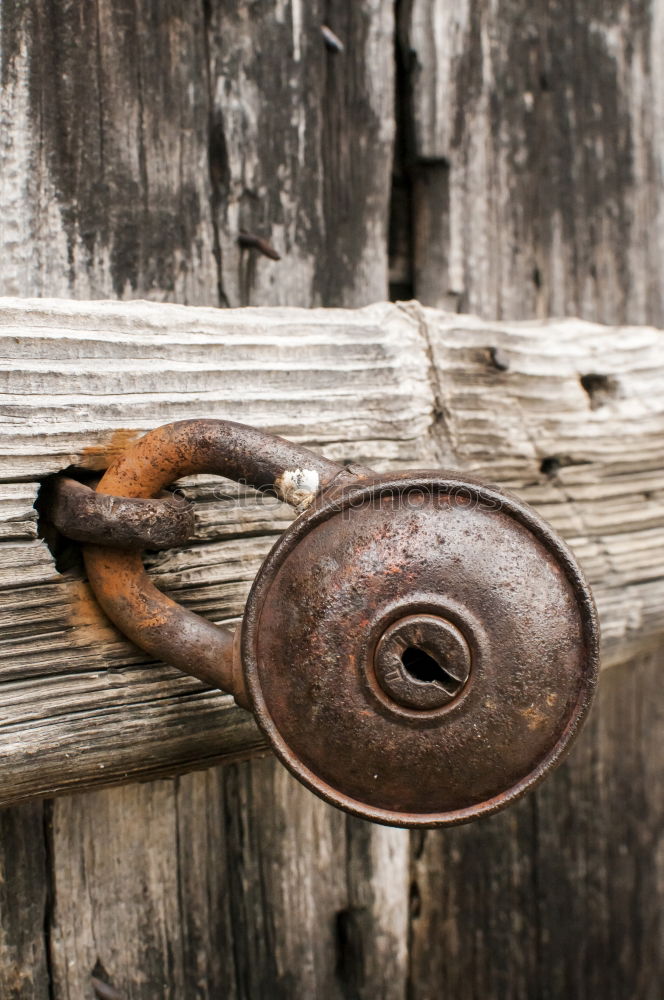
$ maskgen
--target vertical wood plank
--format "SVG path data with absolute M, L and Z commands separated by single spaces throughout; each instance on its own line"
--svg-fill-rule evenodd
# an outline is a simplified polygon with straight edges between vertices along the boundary
M 361 305 L 387 296 L 387 230 L 393 133 L 393 4 L 375 0 L 354 4 L 317 1 L 304 4 L 296 0 L 275 5 L 211 0 L 209 9 L 210 81 L 212 114 L 210 151 L 224 301 L 231 305 Z M 268 239 L 283 259 L 277 262 L 237 245 L 242 230 Z M 344 52 L 327 50 L 320 27 L 327 22 L 343 40 Z
M 345 998 L 368 1000 L 377 996 L 390 1000 L 401 1000 L 406 994 L 406 975 L 408 966 L 409 866 L 409 831 L 380 827 L 349 817 L 347 822 L 347 862 L 348 898 L 347 907 L 337 913 L 337 930 L 338 972 Z
M 661 765 L 664 712 L 661 695 L 662 651 L 605 672 L 592 722 L 568 765 L 536 794 L 541 996 L 549 1000 L 566 993 L 587 1000 L 599 996 L 614 1000 L 628 996 L 637 1000 L 657 1000 L 664 980 L 664 918 L 661 907 L 662 863 L 664 848 L 664 790 Z
M 53 815 L 53 918 L 50 932 L 54 991 L 56 997 L 74 1000 L 90 996 L 92 975 L 134 1000 L 148 1000 L 157 996 L 174 1000 L 182 996 L 183 975 L 177 868 L 177 826 L 172 782 L 155 782 L 144 786 L 135 784 L 111 791 L 61 799 Z
M 225 822 L 229 832 L 228 876 L 238 997 L 274 996 L 276 1000 L 302 1000 L 313 995 L 339 997 L 335 965 L 335 914 L 347 898 L 343 872 L 344 850 L 344 816 L 316 801 L 282 768 L 269 758 L 262 761 L 232 766 L 223 772 Z
M 205 49 L 202 5 L 159 0 L 101 0 L 97 3 L 7 0 L 0 15 L 2 74 L 0 118 L 4 125 L 0 153 L 3 214 L 0 232 L 5 252 L 0 280 L 0 294 L 77 297 L 147 297 L 197 304 L 217 303 L 207 156 L 207 90 L 204 83 Z
M 61 54 L 46 53 L 73 76 L 64 95 L 43 94 L 44 76 L 37 77 L 43 102 L 67 140 L 57 163 L 41 162 L 43 177 L 54 186 L 41 200 L 58 204 L 64 172 L 67 230 L 55 226 L 59 246 L 66 245 L 70 271 L 60 274 L 58 252 L 47 258 L 36 276 L 19 273 L 16 290 L 79 296 L 140 294 L 192 302 L 278 304 L 358 304 L 385 297 L 392 132 L 393 9 L 379 0 L 362 5 L 206 3 L 182 13 L 172 6 L 109 0 L 82 14 L 66 4 L 34 15 L 53 22 L 50 40 L 70 30 Z M 363 913 L 356 940 L 364 956 L 357 984 L 358 996 L 403 997 L 406 973 L 408 835 L 355 823 L 311 796 L 270 759 L 179 779 L 58 801 L 54 805 L 54 872 L 56 908 L 51 932 L 54 994 L 57 1000 L 89 995 L 92 971 L 131 998 L 163 996 L 352 996 L 342 928 L 345 913 Z M 88 257 L 81 252 L 80 219 L 90 203 L 88 188 L 105 171 L 108 186 L 97 217 L 87 220 Z M 240 229 L 271 239 L 283 259 L 276 263 L 237 246 Z M 344 38 L 345 54 L 333 55 L 325 47 L 320 28 L 325 20 Z M 45 256 L 55 237 L 48 231 L 24 236 Z M 26 133 L 40 120 L 33 106 L 26 106 Z M 213 212 L 205 216 L 208 175 Z M 379 941 L 390 949 L 387 964 L 376 948 Z M 196 187 L 187 189 L 189 171 L 196 172 Z M 37 44 L 25 28 L 25 49 Z M 92 85 L 83 96 L 80 83 L 84 76 Z M 26 50 L 27 73 L 37 73 Z M 110 45 L 124 39 L 115 57 Z
M 433 0 L 410 0 L 401 4 L 401 48 L 406 77 L 400 97 L 407 105 L 414 206 L 415 256 L 414 295 L 427 304 L 478 313 L 488 318 L 573 315 L 608 323 L 664 323 L 663 145 L 661 141 L 662 43 L 662 4 L 557 0 L 550 2 L 465 0 L 449 5 Z M 442 195 L 436 178 L 447 169 L 447 193 Z
M 48 959 L 44 929 L 48 914 L 47 853 L 44 807 L 41 802 L 0 811 L 0 996 L 5 1000 L 50 1000 Z
M 442 995 L 469 998 L 528 998 L 538 995 L 537 932 L 538 919 L 537 898 L 533 891 L 535 860 L 533 856 L 534 821 L 532 800 L 526 799 L 506 812 L 462 828 L 413 834 L 412 850 L 411 933 L 409 996 L 413 1000 L 433 1000 Z
M 321 997 L 402 997 L 406 961 L 407 833 L 362 825 L 347 833 L 345 815 L 318 802 L 269 757 L 259 761 L 189 775 L 172 782 L 154 782 L 64 799 L 58 805 L 53 831 L 55 855 L 54 910 L 51 934 L 56 996 L 68 1000 L 89 994 L 92 973 L 131 1000 L 158 996 L 184 998 L 205 996 L 298 998 Z

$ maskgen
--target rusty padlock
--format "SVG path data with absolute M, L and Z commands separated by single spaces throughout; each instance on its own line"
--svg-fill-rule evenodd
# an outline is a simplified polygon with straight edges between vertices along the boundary
M 235 636 L 174 603 L 152 585 L 138 554 L 87 544 L 85 559 L 91 585 L 108 616 L 142 649 L 233 694 L 240 705 L 251 710 L 275 753 L 299 780 L 329 802 L 372 821 L 408 827 L 447 825 L 467 821 L 502 808 L 538 782 L 564 755 L 590 705 L 598 670 L 598 625 L 591 593 L 569 549 L 532 509 L 511 495 L 453 472 L 431 471 L 381 475 L 356 467 L 345 468 L 284 440 L 245 426 L 217 420 L 181 421 L 150 432 L 109 468 L 96 489 L 99 493 L 138 498 L 154 497 L 162 487 L 187 474 L 214 473 L 272 489 L 301 512 L 273 547 L 259 571 Z

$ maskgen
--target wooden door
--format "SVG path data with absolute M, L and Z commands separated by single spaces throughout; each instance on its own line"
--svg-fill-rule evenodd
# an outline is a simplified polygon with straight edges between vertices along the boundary
M 0 294 L 78 299 L 139 298 L 201 306 L 360 306 L 388 298 L 410 299 L 494 321 L 572 315 L 605 323 L 664 325 L 664 193 L 664 4 L 562 0 L 554 4 L 432 0 L 325 0 L 209 0 L 205 2 L 6 0 L 1 7 Z M 659 999 L 662 991 L 662 649 L 652 642 L 645 651 L 623 646 L 603 676 L 597 706 L 569 761 L 535 793 L 501 815 L 455 830 L 409 834 L 352 820 L 309 795 L 268 756 L 144 782 L 26 803 L 0 811 L 0 995 L 5 998 L 93 998 L 93 975 L 129 998 L 481 998 Z M 605 488 L 626 499 L 609 530 L 615 547 L 599 553 L 608 575 L 618 566 L 625 594 L 611 623 L 639 614 L 634 586 L 661 579 L 663 465 L 654 440 L 643 457 L 632 443 L 612 458 Z M 542 490 L 568 490 L 569 517 L 579 518 L 594 484 L 576 478 L 564 451 L 535 462 L 533 483 Z M 427 439 L 441 453 L 452 446 L 446 436 L 464 412 L 464 395 L 446 396 L 441 357 L 430 352 L 431 384 L 440 389 Z M 3 636 L 9 667 L 20 643 L 48 648 L 48 627 L 32 633 L 19 607 Z M 406 459 L 421 444 L 391 430 L 382 444 L 376 428 L 366 448 L 386 462 Z M 588 428 L 610 384 L 586 383 Z M 277 261 L 247 246 L 247 233 L 267 240 L 281 257 Z M 3 475 L 18 495 L 30 483 L 30 469 Z M 11 600 L 17 575 L 10 565 L 1 580 Z M 629 477 L 637 477 L 648 511 L 636 502 Z M 332 27 L 344 50 L 324 40 L 322 24 Z

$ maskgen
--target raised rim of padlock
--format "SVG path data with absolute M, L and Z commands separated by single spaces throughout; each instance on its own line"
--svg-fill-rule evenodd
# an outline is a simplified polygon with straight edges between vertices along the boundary
M 590 590 L 569 548 L 539 515 L 515 496 L 454 474 L 442 472 L 409 473 L 377 477 L 370 484 L 355 483 L 345 497 L 335 490 L 320 496 L 315 505 L 297 519 L 277 541 L 258 572 L 245 607 L 241 642 L 242 660 L 253 711 L 259 725 L 278 757 L 299 780 L 323 799 L 363 819 L 394 826 L 425 827 L 456 825 L 500 810 L 531 789 L 566 755 L 591 704 L 599 670 L 599 630 L 596 610 Z M 490 799 L 450 812 L 411 812 L 390 808 L 378 808 L 346 794 L 304 763 L 301 756 L 291 748 L 275 720 L 264 691 L 259 663 L 258 644 L 265 623 L 262 618 L 280 570 L 302 542 L 326 522 L 386 492 L 412 490 L 430 491 L 433 487 L 442 494 L 463 492 L 488 505 L 498 507 L 526 529 L 548 552 L 571 586 L 578 610 L 584 639 L 583 670 L 576 702 L 554 744 L 523 778 Z M 420 713 L 404 711 L 397 705 L 392 708 L 402 716 L 410 715 L 415 728 L 426 724 L 432 716 L 455 708 L 463 700 L 466 683 L 458 699 L 436 711 Z M 356 744 L 348 751 L 360 755 L 363 751 L 362 730 L 358 729 Z M 405 612 L 422 610 L 411 599 Z M 317 711 L 324 712 L 325 706 L 317 705 Z M 341 768 L 339 786 L 345 775 Z M 283 603 L 284 597 L 280 590 L 278 599 Z

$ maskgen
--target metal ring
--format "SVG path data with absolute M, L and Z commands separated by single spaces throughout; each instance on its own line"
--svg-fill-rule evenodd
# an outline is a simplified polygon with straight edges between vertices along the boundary
M 174 495 L 163 499 L 146 499 L 118 497 L 96 492 L 92 487 L 66 476 L 57 476 L 49 483 L 48 512 L 49 521 L 67 538 L 125 550 L 162 550 L 184 544 L 194 532 L 194 512 L 192 504 Z
M 286 440 L 242 424 L 208 419 L 182 421 L 162 426 L 145 435 L 107 470 L 97 487 L 97 493 L 147 499 L 178 478 L 196 473 L 219 474 L 259 488 L 272 487 L 283 500 L 300 510 L 309 505 L 317 493 L 343 471 L 342 467 Z M 85 545 L 84 556 L 90 584 L 107 616 L 137 645 L 147 653 L 228 692 L 244 707 L 249 707 L 241 671 L 234 655 L 234 634 L 185 609 L 158 590 L 146 574 L 140 554 L 94 545 Z

